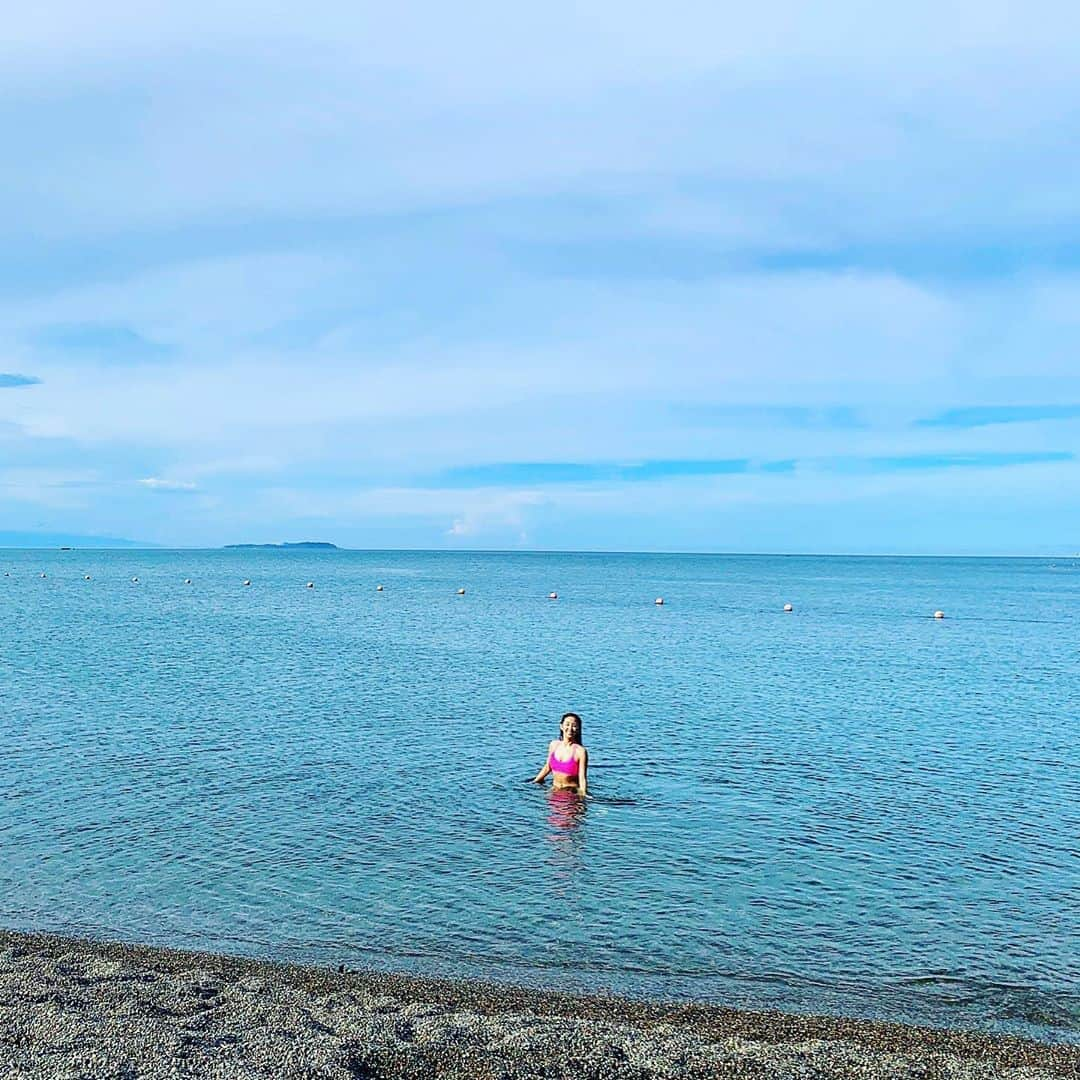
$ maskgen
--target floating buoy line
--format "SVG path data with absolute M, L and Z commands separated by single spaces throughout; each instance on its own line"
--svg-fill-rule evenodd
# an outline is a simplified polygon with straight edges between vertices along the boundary
M 941 621 L 947 617 L 943 609 L 935 609 L 931 616 L 933 620 Z M 794 605 L 790 602 L 786 602 L 781 606 L 784 613 L 790 614 L 794 612 Z M 658 607 L 665 606 L 666 602 L 664 596 L 657 596 L 653 601 L 654 606 Z M 546 594 L 546 599 L 550 601 L 558 600 L 560 594 L 553 590 Z M 315 582 L 310 580 L 304 583 L 304 589 L 315 590 Z M 466 588 L 462 586 L 456 589 L 456 596 L 466 596 Z M 253 581 L 246 577 L 241 583 L 242 587 L 252 587 Z M 385 591 L 385 585 L 378 582 L 374 587 L 376 591 L 381 593 Z M 141 579 L 137 574 L 130 578 L 131 584 L 141 584 Z M 193 586 L 193 578 L 187 577 L 183 579 L 183 586 Z M 37 576 L 41 579 L 47 579 L 49 574 L 45 571 L 41 571 Z M 88 582 L 93 580 L 93 575 L 86 573 L 81 577 Z M 12 577 L 12 571 L 4 571 L 2 575 L 6 578 Z

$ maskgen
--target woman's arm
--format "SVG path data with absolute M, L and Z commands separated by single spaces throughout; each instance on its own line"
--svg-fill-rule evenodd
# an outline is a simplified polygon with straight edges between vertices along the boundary
M 578 785 L 580 795 L 585 798 L 592 798 L 588 794 L 587 787 L 588 751 L 582 746 L 579 761 L 579 772 Z
M 551 771 L 550 763 L 551 749 L 551 744 L 549 744 L 549 753 L 545 760 L 544 764 L 538 773 L 530 782 L 537 783 L 542 783 L 545 778 Z

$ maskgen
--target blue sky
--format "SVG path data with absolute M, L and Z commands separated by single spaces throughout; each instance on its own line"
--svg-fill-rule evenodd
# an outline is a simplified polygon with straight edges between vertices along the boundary
M 47 3 L 8 17 L 0 57 L 0 536 L 110 536 L 181 546 L 310 538 L 368 547 L 963 553 L 1039 553 L 1080 551 L 1080 15 L 1068 4 L 906 4 L 891 12 L 856 4 L 548 4 L 526 13 L 491 3 L 448 5 L 127 3 Z

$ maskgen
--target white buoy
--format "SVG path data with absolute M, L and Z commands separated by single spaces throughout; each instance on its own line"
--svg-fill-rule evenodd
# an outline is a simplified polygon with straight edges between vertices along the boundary
M 655 605 L 660 606 L 664 605 L 664 597 L 657 597 L 654 602 Z
M 310 581 L 308 582 L 307 582 L 305 587 L 308 589 L 313 589 L 314 587 L 314 582 Z
M 457 595 L 465 595 L 466 590 L 463 588 L 459 588 L 457 591 Z
M 251 580 L 249 579 L 245 579 L 242 583 L 244 587 L 252 585 L 251 584 Z
M 557 592 L 552 592 L 548 594 L 548 600 L 557 600 L 558 596 Z
M 783 607 L 783 612 L 789 613 L 793 612 L 793 605 L 790 603 L 785 603 Z
M 131 578 L 132 583 L 139 583 L 139 577 L 135 576 Z
M 89 581 L 91 580 L 91 575 L 87 574 L 85 575 L 84 576 L 84 580 Z
M 40 577 L 44 580 L 47 576 L 48 575 L 44 572 L 41 572 Z
M 944 619 L 945 615 L 942 610 L 936 610 L 933 617 L 936 619 Z
M 184 579 L 184 584 L 187 585 L 191 585 L 193 580 L 189 578 L 185 578 L 187 579 Z
M 381 583 L 376 586 L 376 591 L 384 591 L 384 587 Z

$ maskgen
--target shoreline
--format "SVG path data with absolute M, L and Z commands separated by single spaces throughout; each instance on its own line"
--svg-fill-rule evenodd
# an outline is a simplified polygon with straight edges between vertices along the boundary
M 1011 1078 L 1021 1080 L 1080 1076 L 1080 1046 L 978 1032 L 928 1028 L 861 1019 L 736 1010 L 718 1005 L 652 1002 L 551 992 L 499 984 L 336 969 L 122 943 L 0 930 L 0 1073 L 6 1077 L 131 1077 L 135 1076 L 487 1078 L 576 1077 L 599 1080 L 726 1077 Z

